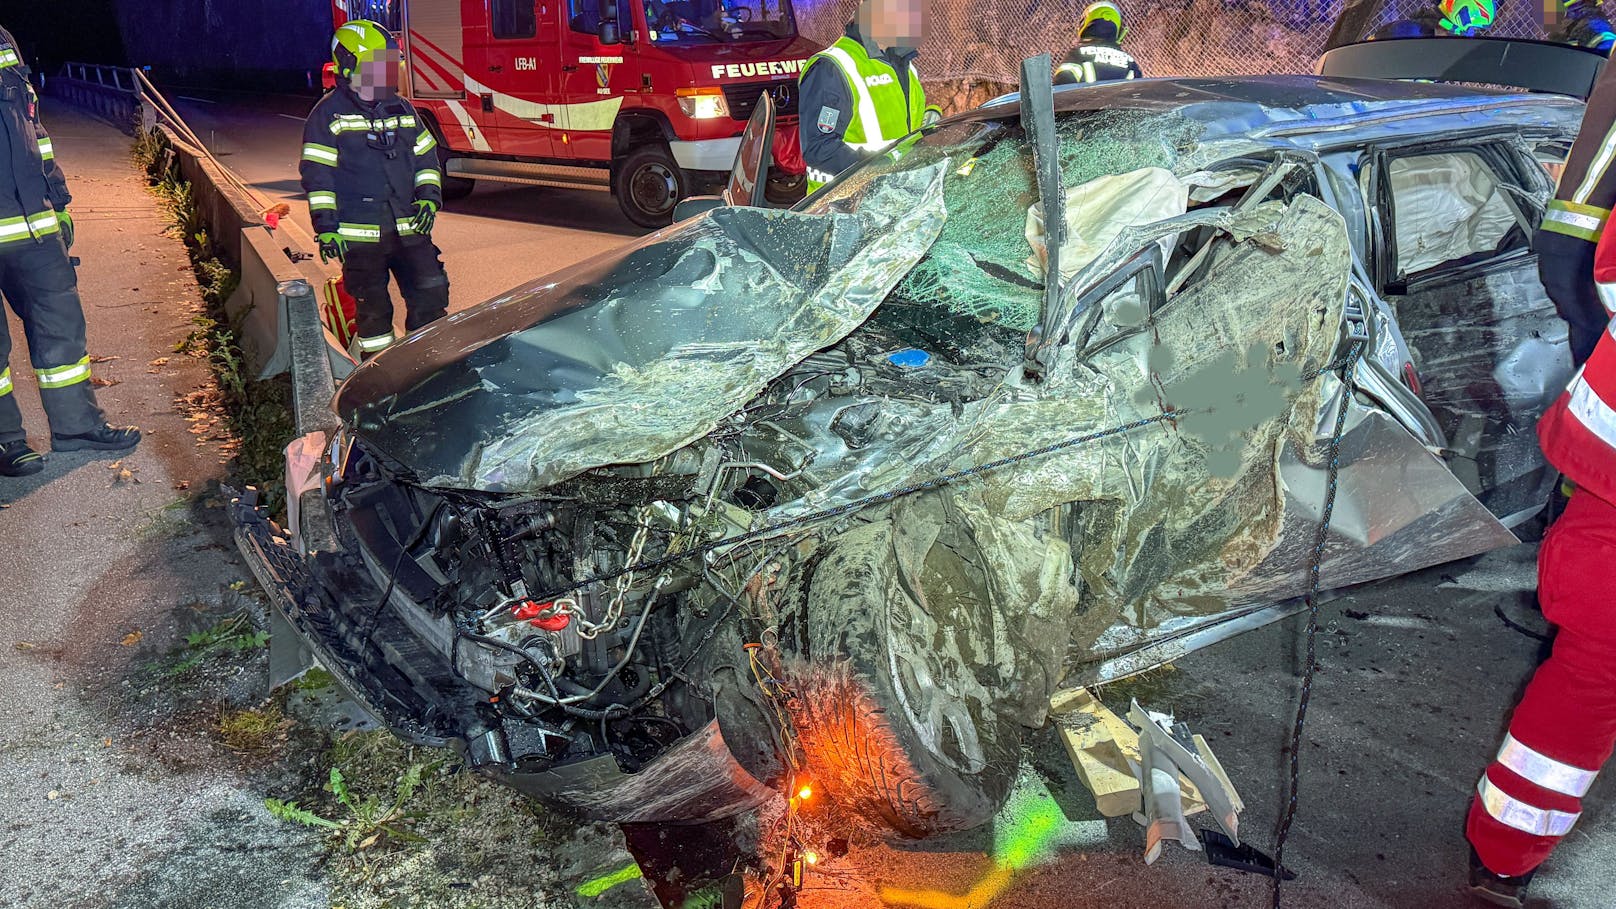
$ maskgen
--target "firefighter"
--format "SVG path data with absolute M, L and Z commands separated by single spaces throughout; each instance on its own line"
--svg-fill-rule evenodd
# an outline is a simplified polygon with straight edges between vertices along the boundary
M 410 103 L 398 95 L 400 57 L 397 43 L 387 31 L 371 21 L 353 20 L 338 28 L 332 45 L 339 85 L 321 99 L 307 120 L 300 171 L 323 261 L 340 260 L 345 286 L 357 302 L 356 354 L 366 359 L 394 343 L 389 276 L 396 277 L 406 303 L 406 329 L 412 331 L 446 315 L 450 286 L 437 249 L 430 237 L 443 196 L 436 143 Z
M 1568 158 L 1557 189 L 1533 241 L 1541 280 L 1560 316 L 1569 324 L 1572 362 L 1579 366 L 1586 360 L 1605 331 L 1609 317 L 1592 280 L 1594 253 L 1616 201 L 1616 171 L 1609 150 L 1616 142 L 1616 134 L 1610 133 L 1616 118 L 1616 67 L 1605 67 L 1590 97 L 1583 125 Z
M 830 47 L 813 56 L 804 67 L 799 94 L 799 131 L 810 193 L 860 161 L 926 124 L 926 98 L 914 61 L 924 35 L 927 0 L 862 0 L 856 19 L 846 27 L 845 35 Z
M 1573 343 L 1583 345 L 1583 368 L 1537 426 L 1545 457 L 1577 487 L 1540 547 L 1538 599 L 1545 617 L 1558 628 L 1550 657 L 1538 668 L 1515 710 L 1496 760 L 1485 770 L 1469 813 L 1466 833 L 1472 846 L 1470 884 L 1476 895 L 1498 906 L 1522 907 L 1531 876 L 1578 819 L 1581 799 L 1616 744 L 1616 615 L 1604 579 L 1616 553 L 1616 372 L 1616 235 L 1601 229 L 1616 189 L 1604 168 L 1587 163 L 1616 144 L 1616 68 L 1607 67 L 1596 85 L 1559 194 L 1538 240 L 1549 239 L 1540 267 L 1546 279 L 1563 271 L 1555 285 L 1565 292 L 1587 290 L 1587 312 L 1577 312 L 1584 332 L 1591 330 L 1597 312 L 1606 323 L 1589 338 L 1573 322 Z
M 110 427 L 95 399 L 86 344 L 85 318 L 68 249 L 74 240 L 73 221 L 66 208 L 71 200 L 64 175 L 55 160 L 52 143 L 39 120 L 38 105 L 20 49 L 10 33 L 0 27 L 0 292 L 22 322 L 50 429 L 52 451 L 118 451 L 133 448 L 141 438 L 138 429 Z M 14 477 L 42 471 L 44 457 L 28 445 L 9 367 L 10 341 L 6 320 L 0 315 L 0 475 Z
M 1405 19 L 1392 22 L 1371 35 L 1371 40 L 1444 36 L 1473 37 L 1490 28 L 1496 16 L 1496 0 L 1441 0 L 1438 6 L 1424 9 Z
M 1121 42 L 1126 33 L 1120 8 L 1109 0 L 1100 0 L 1086 8 L 1079 30 L 1079 42 L 1055 71 L 1054 81 L 1056 85 L 1098 83 L 1142 78 L 1142 72 L 1134 57 L 1122 49 Z
M 1609 22 L 1597 0 L 1571 0 L 1559 13 L 1558 22 L 1548 23 L 1547 31 L 1551 40 L 1570 45 L 1589 48 L 1608 55 L 1616 41 L 1616 28 Z

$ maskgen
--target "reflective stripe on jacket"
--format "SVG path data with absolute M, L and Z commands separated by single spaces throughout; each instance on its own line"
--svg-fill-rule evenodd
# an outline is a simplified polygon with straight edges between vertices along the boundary
M 379 242 L 384 224 L 390 225 L 401 234 L 414 233 L 408 226 L 416 202 L 425 200 L 441 206 L 442 198 L 437 143 L 408 100 L 397 98 L 373 104 L 365 103 L 345 85 L 326 93 L 306 121 L 300 168 L 301 181 L 308 198 L 315 233 L 338 233 L 350 242 Z
M 71 200 L 64 175 L 56 163 L 54 148 L 39 118 L 37 97 L 30 82 L 22 54 L 11 35 L 0 27 L 0 249 L 22 242 L 35 242 L 60 232 L 56 212 L 65 210 Z
M 828 62 L 839 70 L 851 94 L 853 107 L 842 141 L 862 159 L 879 152 L 924 124 L 926 108 L 925 95 L 918 72 L 911 62 L 907 73 L 902 75 L 884 59 L 871 56 L 863 42 L 849 35 L 812 57 L 804 67 L 804 74 L 814 67 Z M 808 188 L 810 193 L 837 176 L 818 169 L 808 162 Z M 805 128 L 813 128 L 814 110 L 804 106 L 801 111 Z

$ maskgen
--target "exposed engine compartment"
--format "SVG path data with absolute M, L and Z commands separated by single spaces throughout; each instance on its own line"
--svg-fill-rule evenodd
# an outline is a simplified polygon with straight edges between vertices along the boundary
M 716 718 L 713 691 L 700 681 L 714 672 L 711 642 L 723 627 L 738 626 L 744 639 L 778 641 L 781 620 L 804 595 L 791 574 L 797 559 L 814 549 L 814 539 L 785 543 L 761 558 L 755 548 L 680 559 L 677 554 L 758 528 L 762 513 L 803 496 L 834 479 L 877 469 L 913 417 L 945 405 L 956 412 L 989 393 L 1020 354 L 1020 335 L 1005 331 L 1000 342 L 974 325 L 969 349 L 952 345 L 934 308 L 914 315 L 931 315 L 925 331 L 906 323 L 903 305 L 894 305 L 863 331 L 799 363 L 714 434 L 651 464 L 595 469 L 531 496 L 504 496 L 424 489 L 399 482 L 379 459 L 352 448 L 334 497 L 340 524 L 355 536 L 370 574 L 402 621 L 442 653 L 460 677 L 487 695 L 486 720 L 504 736 L 487 757 L 531 772 L 608 755 L 631 774 Z

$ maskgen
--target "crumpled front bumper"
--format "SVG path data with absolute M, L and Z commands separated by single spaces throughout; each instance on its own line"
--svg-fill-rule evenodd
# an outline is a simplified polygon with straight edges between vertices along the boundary
M 594 820 L 622 823 L 714 821 L 758 806 L 776 795 L 742 768 L 727 748 L 716 720 L 682 740 L 638 773 L 625 774 L 610 755 L 531 771 L 511 761 L 502 729 L 484 722 L 477 709 L 485 695 L 459 680 L 445 662 L 399 622 L 379 621 L 370 635 L 371 653 L 357 653 L 340 627 L 351 611 L 338 604 L 359 604 L 364 615 L 382 593 L 342 557 L 328 552 L 305 558 L 257 507 L 255 492 L 231 496 L 236 543 L 271 602 L 271 687 L 293 680 L 318 662 L 354 701 L 403 740 L 420 745 L 455 748 L 473 769 L 540 801 Z

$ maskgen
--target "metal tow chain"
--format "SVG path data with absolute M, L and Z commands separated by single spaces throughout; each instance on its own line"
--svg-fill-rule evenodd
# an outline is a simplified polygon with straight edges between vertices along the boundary
M 1356 387 L 1354 381 L 1355 371 L 1367 341 L 1359 336 L 1347 355 L 1341 373 L 1341 398 L 1329 447 L 1328 474 L 1326 493 L 1309 567 L 1309 586 L 1304 598 L 1309 616 L 1305 633 L 1306 655 L 1300 696 L 1290 742 L 1287 802 L 1276 836 L 1272 898 L 1272 909 L 1281 908 L 1281 889 L 1285 872 L 1284 857 L 1287 840 L 1298 809 L 1300 772 L 1300 753 L 1314 680 L 1318 666 L 1316 646 L 1320 608 L 1317 599 L 1321 584 L 1321 570 L 1336 498 L 1340 464 L 1340 447 L 1347 415 Z
M 639 562 L 546 592 L 538 600 L 553 601 L 592 585 L 644 572 L 653 572 L 692 558 L 702 557 L 719 549 L 735 547 L 799 527 L 840 517 L 874 505 L 941 488 L 1030 460 L 1160 423 L 1174 421 L 1190 413 L 1190 409 L 1177 409 L 1157 415 L 1077 437 L 898 489 L 865 497 L 848 503 L 773 524 L 735 536 L 712 541 L 651 560 Z

